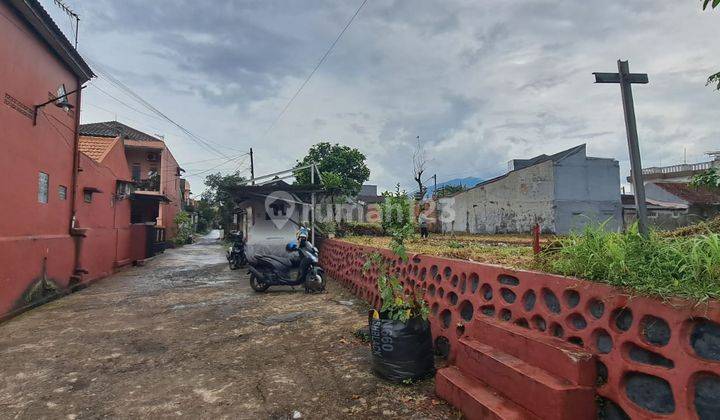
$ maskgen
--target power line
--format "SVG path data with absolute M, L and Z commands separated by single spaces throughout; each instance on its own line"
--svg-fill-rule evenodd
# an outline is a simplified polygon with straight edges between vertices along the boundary
M 114 86 L 127 94 L 142 106 L 179 129 L 191 140 L 210 151 L 226 158 L 227 156 L 207 141 L 196 135 L 186 128 L 169 117 L 132 90 L 126 85 L 116 78 L 103 67 L 93 60 L 87 60 L 90 61 L 97 72 L 107 81 Z
M 297 90 L 265 132 L 264 135 L 270 132 L 286 112 L 319 68 L 324 62 L 347 30 L 365 5 L 368 0 L 364 0 L 349 20 L 345 26 L 340 32 L 327 50 Z

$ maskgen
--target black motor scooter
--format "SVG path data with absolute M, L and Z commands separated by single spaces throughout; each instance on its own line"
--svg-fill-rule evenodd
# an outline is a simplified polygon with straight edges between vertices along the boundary
M 236 270 L 248 264 L 245 252 L 245 246 L 243 232 L 230 232 L 229 235 L 232 241 L 232 245 L 228 248 L 226 257 L 229 263 L 230 270 Z
M 324 270 L 318 265 L 319 257 L 319 251 L 307 239 L 301 239 L 300 245 L 293 241 L 287 245 L 286 250 L 290 255 L 284 257 L 269 255 L 256 255 L 249 263 L 250 286 L 257 292 L 264 292 L 271 286 L 295 286 L 304 285 L 306 293 L 325 291 Z

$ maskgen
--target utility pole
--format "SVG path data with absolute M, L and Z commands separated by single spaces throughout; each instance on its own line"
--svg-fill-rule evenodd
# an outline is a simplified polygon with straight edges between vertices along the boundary
M 435 173 L 433 176 L 434 182 L 433 196 L 437 196 L 437 176 Z
M 250 156 L 250 162 L 251 180 L 252 180 L 250 184 L 255 185 L 255 179 L 254 181 L 255 176 L 254 167 L 254 159 L 253 150 L 251 146 L 249 154 Z
M 620 84 L 622 97 L 630 159 L 631 170 L 637 215 L 639 232 L 643 237 L 648 238 L 648 224 L 645 191 L 642 168 L 632 90 L 631 84 L 646 84 L 649 82 L 647 74 L 641 73 L 630 73 L 628 61 L 624 61 L 618 60 L 618 73 L 593 73 L 596 79 L 596 83 L 613 83 Z
M 311 188 L 313 189 L 311 193 L 311 207 L 312 205 L 310 217 L 311 221 L 311 243 L 315 244 L 315 217 L 316 201 L 315 203 L 316 198 L 314 189 L 315 175 L 316 167 L 314 162 L 310 167 L 311 175 Z

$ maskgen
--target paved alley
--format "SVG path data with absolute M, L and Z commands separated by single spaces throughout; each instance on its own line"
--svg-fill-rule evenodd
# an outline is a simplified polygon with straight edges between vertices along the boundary
M 366 323 L 366 307 L 330 280 L 327 294 L 305 295 L 300 289 L 280 288 L 261 295 L 251 290 L 244 270 L 230 271 L 224 257 L 224 246 L 213 236 L 204 237 L 198 243 L 169 251 L 140 267 L 131 267 L 86 289 L 33 310 L 0 325 L 0 418 L 101 418 L 160 417 L 278 419 L 298 417 L 307 418 L 457 418 L 455 411 L 434 397 L 432 379 L 410 387 L 390 385 L 371 375 L 369 347 L 353 334 Z

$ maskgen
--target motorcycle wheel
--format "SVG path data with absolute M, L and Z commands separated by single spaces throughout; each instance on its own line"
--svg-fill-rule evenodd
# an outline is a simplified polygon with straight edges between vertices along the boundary
M 269 287 L 270 286 L 262 282 L 258 279 L 256 275 L 251 273 L 250 276 L 250 285 L 252 289 L 256 292 L 265 292 Z
M 237 264 L 237 263 L 235 258 L 231 258 L 229 261 L 229 266 L 230 270 L 236 270 L 241 267 Z
M 306 292 L 312 293 L 316 293 L 325 291 L 326 287 L 326 282 L 324 278 L 321 274 L 316 272 L 308 273 L 308 278 L 306 282 Z

